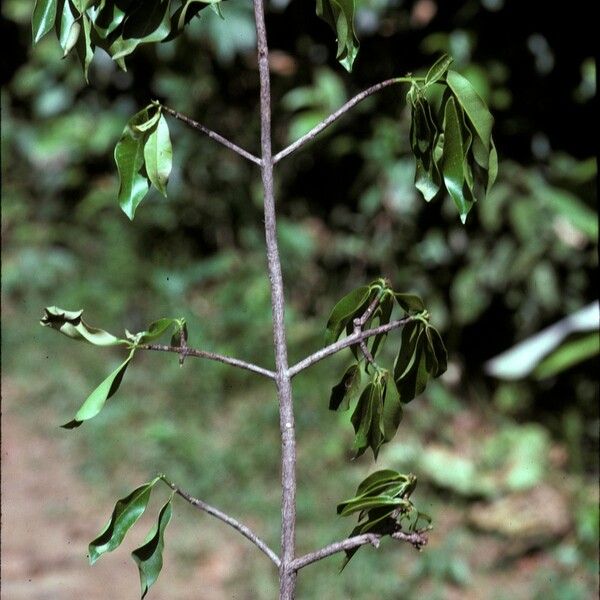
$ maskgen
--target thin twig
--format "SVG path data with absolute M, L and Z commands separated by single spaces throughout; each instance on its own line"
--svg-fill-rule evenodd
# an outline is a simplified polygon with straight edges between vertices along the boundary
M 250 161 L 260 166 L 262 160 L 224 137 L 187 116 L 164 105 L 161 105 L 163 110 L 177 119 L 185 123 L 189 126 L 205 134 L 210 138 L 216 141 Z
M 290 367 L 288 371 L 290 377 L 293 377 L 305 369 L 345 348 L 349 347 L 378 334 L 385 333 L 403 326 L 412 321 L 415 317 L 409 316 L 371 329 L 362 331 L 359 333 L 354 333 L 341 340 L 323 348 Z
M 366 340 L 361 340 L 359 344 L 359 347 L 365 359 L 369 364 L 374 365 L 376 364 L 373 356 L 369 350 L 365 341 Z
M 276 379 L 276 373 L 272 371 L 248 362 L 238 359 L 215 353 L 188 347 L 163 345 L 164 344 L 143 344 L 136 347 L 139 349 L 176 353 L 185 357 L 189 356 L 211 360 L 238 367 L 264 376 L 270 379 Z
M 368 533 L 349 538 L 332 544 L 314 552 L 309 553 L 294 560 L 292 564 L 292 568 L 297 571 L 313 563 L 340 552 L 350 550 L 365 545 L 370 544 L 378 549 L 381 540 L 384 536 L 372 533 Z M 397 531 L 389 535 L 394 539 L 410 543 L 415 549 L 419 550 L 426 545 L 428 540 L 426 530 L 410 532 Z
M 188 502 L 193 506 L 211 515 L 229 525 L 253 543 L 279 568 L 280 564 L 280 560 L 276 553 L 257 535 L 249 528 L 232 517 L 212 506 L 192 496 L 167 479 L 163 476 L 160 478 L 177 494 Z
M 365 324 L 373 314 L 379 305 L 381 298 L 379 293 L 376 296 L 369 305 L 361 317 L 354 319 L 353 323 L 354 325 L 354 334 L 359 335 L 362 329 Z M 375 360 L 368 348 L 365 340 L 363 338 L 359 343 L 360 350 L 368 363 L 375 366 Z
M 277 239 L 276 212 L 274 190 L 273 158 L 271 136 L 271 100 L 268 46 L 264 10 L 264 0 L 253 0 L 257 40 L 257 48 L 260 84 L 261 158 L 261 172 L 264 196 L 264 217 L 268 275 L 270 280 L 277 394 L 279 405 L 281 448 L 281 475 L 282 493 L 281 516 L 281 562 L 279 574 L 279 600 L 293 600 L 295 595 L 296 573 L 290 567 L 295 551 L 296 505 L 296 443 L 291 378 L 289 374 L 285 322 L 285 302 L 282 272 Z
M 419 78 L 407 77 L 400 77 L 396 78 L 392 78 L 376 84 L 361 92 L 354 97 L 316 126 L 306 134 L 276 154 L 273 159 L 275 165 L 281 160 L 295 151 L 308 142 L 312 141 L 315 137 L 356 105 L 371 95 L 381 90 L 394 84 L 411 82 Z
M 365 311 L 361 317 L 354 320 L 354 325 L 362 328 L 372 315 L 379 305 L 381 300 L 380 294 L 378 294 L 372 301 Z

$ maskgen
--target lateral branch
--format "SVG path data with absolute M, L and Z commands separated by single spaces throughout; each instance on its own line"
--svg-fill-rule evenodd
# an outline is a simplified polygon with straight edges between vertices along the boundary
M 177 353 L 180 357 L 180 363 L 183 358 L 189 356 L 211 360 L 219 362 L 247 370 L 261 375 L 272 380 L 276 378 L 276 373 L 272 371 L 251 363 L 235 358 L 211 352 L 183 346 L 173 346 L 161 344 L 140 344 L 137 348 L 142 349 L 155 351 Z
M 222 511 L 192 496 L 161 475 L 161 480 L 169 486 L 174 492 L 196 508 L 207 513 L 230 526 L 253 543 L 279 568 L 280 564 L 280 560 L 277 554 L 255 533 L 248 527 Z
M 337 553 L 353 549 L 368 544 L 378 548 L 383 535 L 371 533 L 366 533 L 333 543 L 321 549 L 297 558 L 292 562 L 292 568 L 297 571 L 307 566 Z M 418 551 L 428 543 L 427 529 L 411 532 L 397 531 L 388 535 L 393 539 L 406 542 L 410 544 Z
M 246 159 L 260 166 L 262 163 L 261 159 L 232 142 L 223 136 L 211 130 L 205 126 L 185 115 L 166 106 L 161 104 L 163 110 L 170 115 L 191 127 L 201 132 Z

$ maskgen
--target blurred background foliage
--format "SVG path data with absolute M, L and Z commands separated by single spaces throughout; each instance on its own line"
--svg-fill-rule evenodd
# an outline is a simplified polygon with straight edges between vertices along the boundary
M 496 119 L 495 137 L 501 161 L 499 179 L 489 199 L 475 207 L 463 228 L 448 197 L 425 204 L 413 187 L 414 161 L 410 154 L 405 89 L 389 89 L 363 103 L 315 142 L 281 163 L 277 180 L 280 237 L 287 291 L 290 353 L 293 362 L 320 346 L 329 309 L 342 292 L 382 274 L 397 288 L 420 293 L 446 340 L 451 359 L 447 374 L 407 408 L 397 439 L 382 451 L 379 464 L 418 474 L 417 503 L 435 518 L 431 546 L 420 555 L 387 543 L 378 554 L 367 548 L 339 578 L 330 559 L 300 577 L 300 598 L 360 598 L 592 598 L 596 587 L 598 438 L 597 359 L 586 359 L 549 378 L 497 381 L 483 374 L 485 361 L 595 300 L 597 289 L 596 144 L 591 131 L 596 78 L 590 12 L 584 3 L 551 6 L 505 1 L 363 0 L 357 19 L 361 50 L 352 76 L 337 66 L 330 32 L 303 0 L 272 0 L 268 22 L 272 57 L 276 149 L 295 139 L 361 89 L 387 77 L 423 71 L 441 51 L 449 52 L 491 107 Z M 223 5 L 224 21 L 211 13 L 195 21 L 182 39 L 136 52 L 123 73 L 102 52 L 93 60 L 88 87 L 74 58 L 61 61 L 58 44 L 50 35 L 31 51 L 29 21 L 33 1 L 5 0 L 2 5 L 4 42 L 2 108 L 4 372 L 19 389 L 21 409 L 38 428 L 63 422 L 119 359 L 115 351 L 84 349 L 37 326 L 44 305 L 85 308 L 88 321 L 120 335 L 125 327 L 135 332 L 161 316 L 186 316 L 191 345 L 271 364 L 269 291 L 265 271 L 260 187 L 255 167 L 174 121 L 170 122 L 175 154 L 168 201 L 155 192 L 131 224 L 117 206 L 113 148 L 127 119 L 153 97 L 224 134 L 251 151 L 258 152 L 257 74 L 250 2 L 234 0 Z M 138 356 L 119 393 L 95 421 L 65 436 L 89 482 L 121 492 L 159 469 L 198 496 L 257 523 L 273 545 L 277 545 L 279 490 L 277 408 L 271 387 L 240 371 L 190 359 L 180 371 L 173 356 Z M 328 394 L 347 358 L 340 355 L 295 379 L 299 445 L 299 547 L 305 551 L 346 535 L 352 525 L 335 518 L 335 506 L 373 466 L 368 456 L 350 464 L 348 415 L 327 412 Z M 231 568 L 226 583 L 232 594 L 250 586 L 253 599 L 271 598 L 270 567 L 248 547 L 241 571 Z M 174 549 L 192 563 L 210 550 L 195 538 Z

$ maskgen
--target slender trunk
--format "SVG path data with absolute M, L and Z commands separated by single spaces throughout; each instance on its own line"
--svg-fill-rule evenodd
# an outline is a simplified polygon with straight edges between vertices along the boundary
M 288 370 L 288 361 L 284 317 L 285 307 L 283 281 L 277 241 L 276 220 L 273 174 L 273 157 L 271 143 L 271 100 L 268 55 L 263 0 L 254 0 L 254 7 L 257 36 L 260 85 L 261 141 L 262 157 L 261 168 L 264 193 L 264 212 L 268 270 L 271 288 L 272 313 L 276 371 L 276 382 L 280 414 L 280 426 L 282 446 L 282 505 L 280 587 L 280 600 L 290 600 L 294 599 L 296 574 L 291 567 L 295 551 L 296 493 L 296 476 L 295 472 L 296 448 L 291 379 Z

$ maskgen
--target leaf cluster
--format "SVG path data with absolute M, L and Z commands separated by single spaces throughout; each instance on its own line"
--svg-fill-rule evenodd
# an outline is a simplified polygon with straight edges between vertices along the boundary
M 91 393 L 84 402 L 72 420 L 61 427 L 71 429 L 79 427 L 83 422 L 92 418 L 100 412 L 108 399 L 114 395 L 119 388 L 125 373 L 139 345 L 152 342 L 171 330 L 172 334 L 171 341 L 171 346 L 184 347 L 187 343 L 187 326 L 184 318 L 164 318 L 151 323 L 147 330 L 141 331 L 134 334 L 126 331 L 125 338 L 119 338 L 103 330 L 89 325 L 82 318 L 83 310 L 73 311 L 64 310 L 53 306 L 44 309 L 45 313 L 40 322 L 42 326 L 50 327 L 75 340 L 84 341 L 97 346 L 107 346 L 122 345 L 129 349 L 129 353 L 125 360 L 100 383 Z
M 339 382 L 332 388 L 329 403 L 330 410 L 348 410 L 352 401 L 357 400 L 351 419 L 355 434 L 353 446 L 357 457 L 361 455 L 370 447 L 376 459 L 382 445 L 392 440 L 402 419 L 402 405 L 407 403 L 423 392 L 430 377 L 439 377 L 447 369 L 447 353 L 440 334 L 429 322 L 429 315 L 421 299 L 417 295 L 395 292 L 384 279 L 378 279 L 370 284 L 351 291 L 334 306 L 327 324 L 327 335 L 329 343 L 337 340 L 344 330 L 348 333 L 390 323 L 395 303 L 403 310 L 405 323 L 400 345 L 392 372 L 381 368 L 374 360 L 385 343 L 387 333 L 375 334 L 366 345 L 366 352 L 357 345 L 350 346 L 356 361 L 347 368 Z M 363 376 L 368 381 L 362 389 Z
M 88 70 L 96 49 L 100 48 L 107 52 L 122 69 L 126 70 L 125 59 L 139 46 L 143 44 L 169 41 L 180 35 L 187 24 L 202 10 L 210 6 L 218 12 L 220 0 L 36 0 L 32 18 L 32 33 L 35 44 L 54 28 L 65 57 L 75 48 L 82 65 L 87 80 Z
M 168 180 L 172 167 L 172 158 L 173 154 L 168 125 L 159 103 L 152 103 L 134 115 L 128 122 L 115 148 L 114 155 L 119 175 L 119 187 L 118 198 L 121 208 L 132 221 L 137 208 L 148 192 L 151 185 L 166 197 Z
M 127 533 L 143 514 L 147 507 L 152 490 L 161 477 L 156 478 L 140 486 L 123 498 L 119 499 L 116 503 L 109 521 L 98 536 L 89 545 L 89 561 L 92 566 L 104 553 L 114 551 L 123 541 Z M 164 546 L 164 533 L 172 515 L 172 503 L 174 492 L 160 510 L 156 524 L 148 534 L 143 544 L 132 552 L 132 556 L 138 567 L 141 586 L 141 598 L 145 597 L 149 589 L 157 579 L 162 568 L 163 561 L 162 554 Z
M 444 54 L 429 70 L 423 82 L 414 79 L 407 95 L 407 102 L 411 110 L 410 144 L 416 160 L 415 185 L 428 202 L 442 189 L 446 189 L 454 201 L 463 223 L 474 202 L 479 198 L 484 198 L 491 188 L 497 176 L 498 159 L 492 136 L 493 118 L 486 105 L 468 80 L 457 72 L 449 69 L 453 59 Z
M 337 514 L 341 516 L 349 516 L 358 512 L 359 523 L 350 533 L 349 537 L 370 533 L 381 535 L 389 535 L 401 529 L 403 522 L 407 522 L 409 531 L 415 531 L 421 519 L 430 522 L 429 516 L 416 510 L 409 497 L 416 488 L 417 480 L 413 474 L 404 475 L 389 469 L 384 469 L 371 474 L 359 484 L 355 496 L 340 503 L 337 507 Z M 358 547 L 346 551 L 346 556 L 341 569 L 343 570 L 349 561 L 359 548 Z
M 316 5 L 317 15 L 327 23 L 336 32 L 337 40 L 337 52 L 336 57 L 345 69 L 350 72 L 359 50 L 359 42 L 355 33 L 354 22 L 356 7 L 356 0 L 317 0 Z

